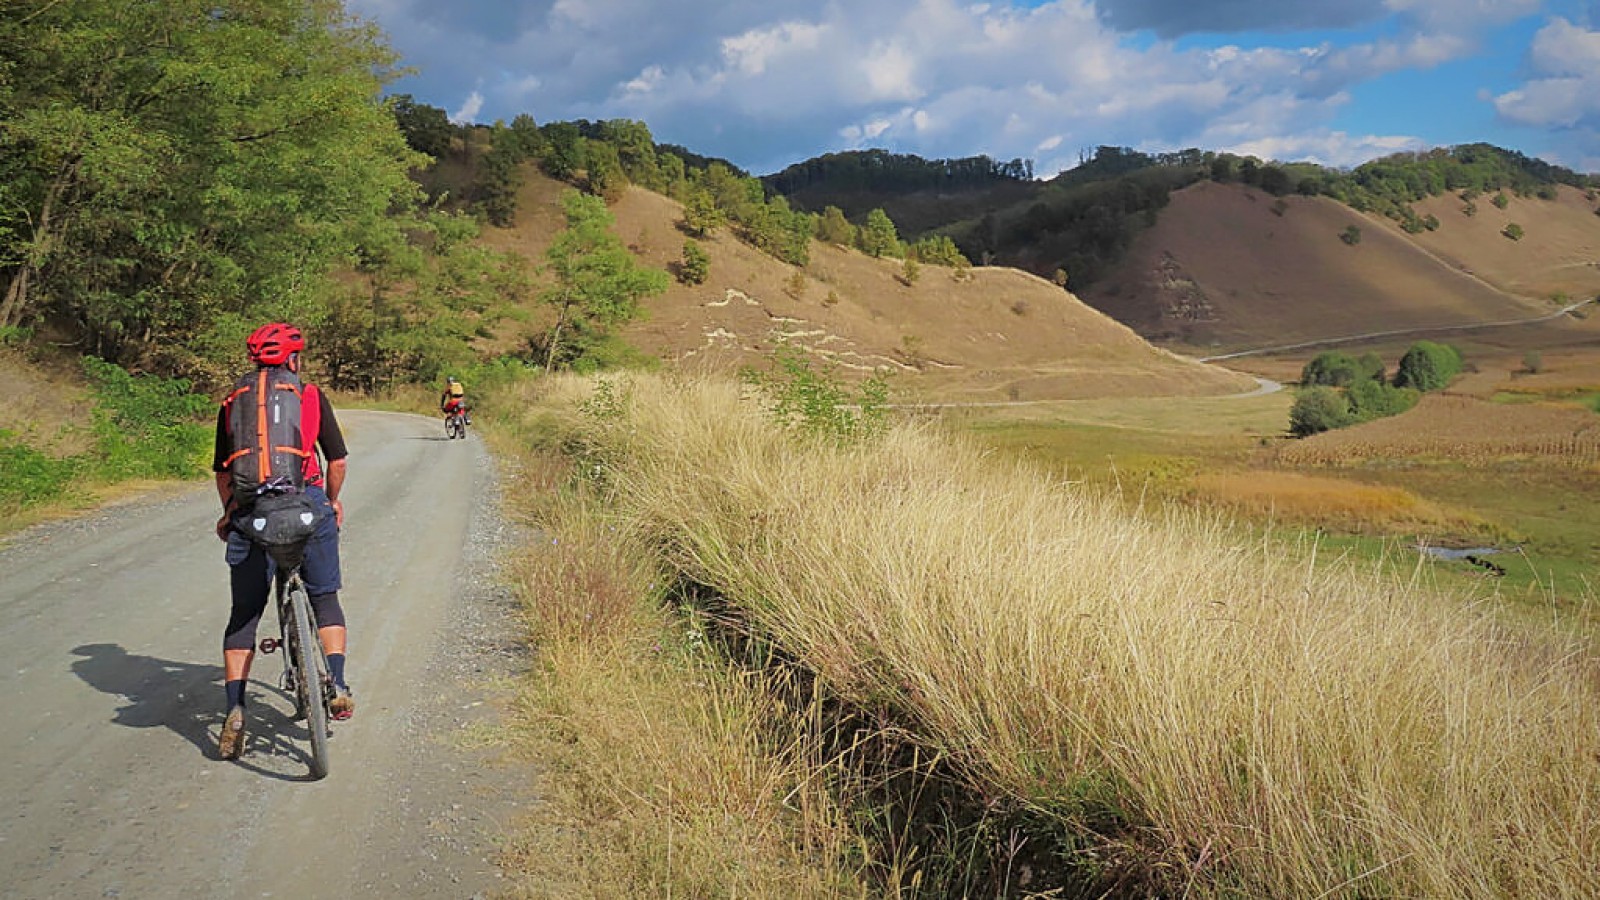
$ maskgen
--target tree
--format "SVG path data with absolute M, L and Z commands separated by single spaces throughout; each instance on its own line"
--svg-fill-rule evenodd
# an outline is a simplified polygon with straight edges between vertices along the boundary
M 1352 424 L 1354 420 L 1348 401 L 1342 393 L 1330 387 L 1318 386 L 1299 392 L 1290 412 L 1290 430 L 1294 435 L 1303 437 Z
M 876 258 L 899 255 L 899 241 L 897 231 L 893 222 L 882 208 L 875 208 L 870 211 L 864 224 L 860 231 L 860 249 L 865 253 Z
M 1394 387 L 1377 381 L 1364 379 L 1356 382 L 1348 389 L 1347 396 L 1352 414 L 1356 420 L 1363 421 L 1400 414 L 1415 406 L 1420 396 L 1418 391 L 1410 388 Z
M 1336 387 L 1348 387 L 1364 377 L 1361 367 L 1355 359 L 1340 351 L 1326 351 L 1319 354 L 1306 364 L 1301 373 L 1301 383 L 1306 386 L 1322 385 Z
M 620 200 L 628 184 L 628 179 L 619 160 L 618 152 L 611 144 L 600 141 L 589 141 L 586 145 L 586 181 L 589 192 L 604 199 L 610 204 Z
M 1419 341 L 1411 346 L 1400 360 L 1395 377 L 1395 386 L 1412 388 L 1424 392 L 1436 390 L 1445 387 L 1462 369 L 1463 362 L 1459 351 L 1452 346 L 1426 341 Z
M 417 102 L 411 94 L 398 94 L 389 98 L 390 108 L 398 126 L 411 148 L 435 158 L 443 157 L 448 151 L 457 129 L 450 122 L 444 109 Z
M 684 284 L 697 285 L 704 283 L 709 276 L 710 264 L 710 256 L 698 242 L 691 240 L 686 240 L 683 246 L 680 270 L 680 279 Z
M 726 216 L 717 206 L 710 192 L 703 188 L 693 188 L 684 205 L 684 225 L 691 233 L 699 237 L 705 237 L 726 224 Z
M 547 252 L 548 269 L 556 281 L 540 298 L 557 308 L 557 318 L 546 337 L 546 370 L 551 369 L 559 361 L 570 362 L 582 357 L 591 343 L 605 336 L 610 328 L 637 316 L 639 300 L 665 291 L 669 281 L 667 273 L 639 265 L 611 229 L 614 219 L 601 198 L 569 191 L 561 200 L 567 227 L 559 234 Z
M 388 212 L 412 206 L 419 194 L 406 172 L 428 161 L 408 148 L 391 110 L 378 97 L 396 59 L 375 32 L 349 19 L 335 0 L 268 0 L 222 5 L 204 0 L 126 3 L 115 0 L 25 0 L 0 20 L 0 328 L 50 315 L 79 325 L 91 350 L 109 356 L 130 354 L 164 336 L 185 347 L 268 312 L 314 320 L 328 269 L 399 230 Z
M 847 219 L 841 209 L 836 206 L 829 205 L 825 207 L 817 228 L 817 238 L 825 242 L 846 247 L 857 244 L 857 229 Z
M 914 286 L 920 278 L 921 270 L 920 266 L 912 256 L 908 255 L 903 262 L 901 279 L 904 284 L 908 286 Z
M 1542 355 L 1538 350 L 1531 349 L 1526 351 L 1523 357 L 1523 367 L 1526 372 L 1530 374 L 1536 374 L 1543 370 Z
M 586 165 L 585 141 L 576 124 L 568 122 L 554 122 L 541 127 L 545 142 L 545 147 L 541 162 L 547 174 L 559 180 L 569 180 Z

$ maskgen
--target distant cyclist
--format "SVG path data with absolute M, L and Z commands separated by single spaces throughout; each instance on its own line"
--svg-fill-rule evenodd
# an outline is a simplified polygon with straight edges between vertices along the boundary
M 453 376 L 448 377 L 440 399 L 440 410 L 447 417 L 457 412 L 461 413 L 466 424 L 471 424 L 470 410 L 466 400 L 466 392 L 463 384 Z
M 349 719 L 354 713 L 354 702 L 345 680 L 347 632 L 338 594 L 341 584 L 339 534 L 344 512 L 339 498 L 346 475 L 347 448 L 333 410 L 325 394 L 310 384 L 302 384 L 301 422 L 304 492 L 325 514 L 306 545 L 301 571 L 317 621 L 336 692 L 329 709 L 335 719 Z M 219 741 L 219 754 L 226 759 L 237 759 L 244 746 L 245 689 L 253 659 L 258 625 L 271 593 L 267 552 L 240 532 L 235 524 L 240 505 L 236 500 L 230 467 L 237 453 L 234 436 L 230 434 L 230 397 L 218 413 L 213 469 L 224 511 L 216 526 L 216 534 L 227 543 L 226 560 L 230 567 L 232 606 L 223 644 L 227 713 Z M 304 341 L 301 331 L 290 324 L 270 323 L 256 330 L 247 340 L 248 357 L 260 370 L 281 365 L 298 376 Z M 318 462 L 318 448 L 327 461 L 326 473 Z

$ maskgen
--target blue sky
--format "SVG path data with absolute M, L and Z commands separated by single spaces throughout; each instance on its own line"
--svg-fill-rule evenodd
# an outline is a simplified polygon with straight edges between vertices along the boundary
M 825 152 L 876 146 L 931 157 L 1030 158 L 1043 176 L 1074 166 L 1081 153 L 1105 143 L 1154 152 L 1192 147 L 1250 153 L 1268 159 L 1351 166 L 1390 152 L 1484 140 L 1587 172 L 1600 172 L 1600 0 L 988 0 L 455 0 L 347 0 L 351 11 L 380 24 L 413 73 L 392 85 L 465 121 L 490 122 L 528 112 L 538 120 L 630 118 L 647 122 L 657 139 L 730 160 L 760 175 Z

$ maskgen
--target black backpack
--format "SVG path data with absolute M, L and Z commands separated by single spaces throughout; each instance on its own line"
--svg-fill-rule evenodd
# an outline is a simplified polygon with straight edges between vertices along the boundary
M 312 402 L 318 402 L 314 388 L 304 387 L 295 373 L 283 366 L 263 366 L 240 377 L 233 391 L 224 402 L 230 451 L 226 461 L 238 510 L 234 524 L 247 536 L 264 547 L 281 565 L 297 566 L 303 546 L 322 517 L 321 511 L 304 492 L 306 461 L 312 452 L 302 431 L 302 407 L 308 392 Z

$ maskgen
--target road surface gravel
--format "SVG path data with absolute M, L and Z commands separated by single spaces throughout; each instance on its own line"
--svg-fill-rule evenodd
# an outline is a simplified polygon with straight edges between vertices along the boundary
M 447 441 L 437 420 L 392 413 L 346 410 L 339 415 L 351 447 L 342 538 L 345 589 L 340 593 L 351 628 L 349 675 L 359 705 L 354 720 L 335 724 L 330 777 L 309 782 L 302 728 L 277 686 L 282 657 L 258 655 L 251 680 L 248 748 L 238 763 L 218 760 L 215 743 L 222 715 L 220 643 L 228 611 L 228 571 L 212 529 L 220 507 L 212 484 L 185 485 L 17 535 L 0 547 L 0 889 L 3 897 L 474 897 L 506 885 L 495 863 L 496 838 L 508 832 L 533 793 L 530 781 L 460 737 L 496 720 L 495 686 L 528 664 L 514 602 L 494 577 L 494 556 L 512 537 L 495 508 L 495 466 L 479 440 Z M 270 610 L 261 632 L 274 629 Z

